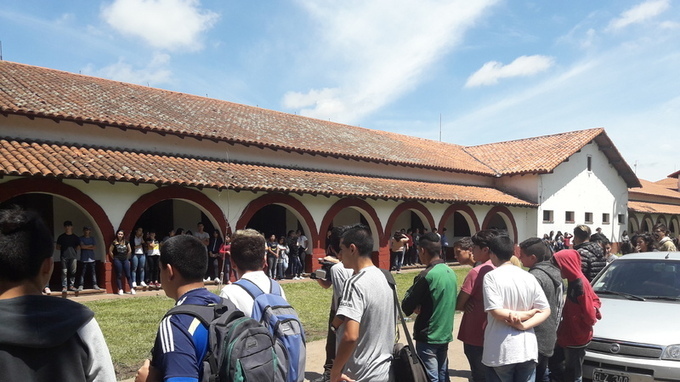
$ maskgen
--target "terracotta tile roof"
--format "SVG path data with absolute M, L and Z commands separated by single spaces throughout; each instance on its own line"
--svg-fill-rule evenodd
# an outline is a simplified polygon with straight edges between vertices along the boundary
M 587 144 L 594 140 L 627 183 L 629 187 L 640 187 L 639 183 L 635 175 L 606 134 L 603 128 L 590 129 L 502 142 L 466 147 L 466 151 L 501 175 L 511 175 L 531 173 L 548 173 L 554 170 L 561 163 L 580 150 Z
M 635 212 L 646 213 L 658 213 L 665 214 L 680 215 L 680 205 L 655 203 L 635 201 L 629 201 L 628 206 L 629 209 Z
M 680 204 L 680 193 L 677 189 L 677 179 L 668 178 L 673 180 L 675 188 L 670 188 L 656 182 L 652 182 L 642 179 L 640 181 L 642 186 L 641 188 L 631 189 L 629 191 L 629 199 L 635 200 L 641 197 L 644 198 L 644 196 L 660 196 L 669 198 L 678 199 L 678 203 Z
M 653 183 L 669 189 L 677 190 L 678 188 L 678 179 L 676 178 L 668 177 Z
M 677 171 L 669 175 L 668 174 L 668 178 L 676 178 L 676 180 L 679 176 L 680 178 L 680 170 Z
M 404 135 L 340 124 L 202 97 L 10 62 L 0 60 L 0 113 L 24 115 L 134 129 L 231 142 L 371 161 L 486 175 L 495 175 L 491 169 L 468 154 L 462 146 L 417 138 Z
M 388 179 L 295 169 L 279 168 L 251 164 L 231 163 L 205 158 L 191 158 L 78 146 L 0 139 L 0 175 L 41 176 L 72 179 L 117 181 L 163 185 L 179 185 L 191 187 L 308 194 L 345 197 L 425 201 L 452 203 L 502 204 L 511 206 L 532 207 L 536 205 L 492 188 Z

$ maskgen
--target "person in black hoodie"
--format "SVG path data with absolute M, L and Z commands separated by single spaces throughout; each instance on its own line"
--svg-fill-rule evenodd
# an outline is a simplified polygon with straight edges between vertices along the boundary
M 116 377 L 106 342 L 91 310 L 80 304 L 66 299 L 44 296 L 40 293 L 53 272 L 52 245 L 53 238 L 43 221 L 34 213 L 27 212 L 17 207 L 0 210 L 0 324 L 0 380 L 17 381 L 115 381 Z
M 551 248 L 538 237 L 532 237 L 520 243 L 520 259 L 524 267 L 530 268 L 529 272 L 536 278 L 544 292 L 549 303 L 551 312 L 549 317 L 542 323 L 534 328 L 538 344 L 538 362 L 536 368 L 536 382 L 549 381 L 548 364 L 549 359 L 553 355 L 557 337 L 557 330 L 563 304 L 563 283 L 560 269 L 550 261 L 552 254 Z
M 603 269 L 606 264 L 604 253 L 602 246 L 597 243 L 590 241 L 591 231 L 589 227 L 585 225 L 580 225 L 574 228 L 574 248 L 579 254 L 581 258 L 581 269 L 588 281 L 592 281 L 597 274 Z

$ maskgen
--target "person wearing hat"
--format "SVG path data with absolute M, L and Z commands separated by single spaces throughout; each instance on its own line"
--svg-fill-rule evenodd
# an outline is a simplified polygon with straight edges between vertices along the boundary
M 86 226 L 83 229 L 83 236 L 80 237 L 80 247 L 81 251 L 80 256 L 80 263 L 81 273 L 78 291 L 82 291 L 84 287 L 84 281 L 86 273 L 91 272 L 93 289 L 98 290 L 102 289 L 98 285 L 97 280 L 94 254 L 95 244 L 95 239 L 91 235 L 91 228 Z

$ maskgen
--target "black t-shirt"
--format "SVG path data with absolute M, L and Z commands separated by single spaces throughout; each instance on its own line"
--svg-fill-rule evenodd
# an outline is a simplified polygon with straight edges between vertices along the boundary
M 69 259 L 73 259 L 77 258 L 77 253 L 76 249 L 80 244 L 80 238 L 74 234 L 68 235 L 64 233 L 58 237 L 57 242 L 60 246 L 61 257 Z

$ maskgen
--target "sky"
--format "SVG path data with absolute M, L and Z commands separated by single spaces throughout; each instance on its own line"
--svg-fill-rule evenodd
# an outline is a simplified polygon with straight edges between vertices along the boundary
M 680 0 L 579 0 L 567 1 L 475 0 L 264 0 L 257 1 L 189 0 L 75 0 L 67 1 L 3 0 L 0 10 L 0 40 L 5 60 L 155 87 L 369 128 L 469 146 L 599 127 L 603 127 L 632 169 L 643 179 L 657 181 L 680 169 Z

